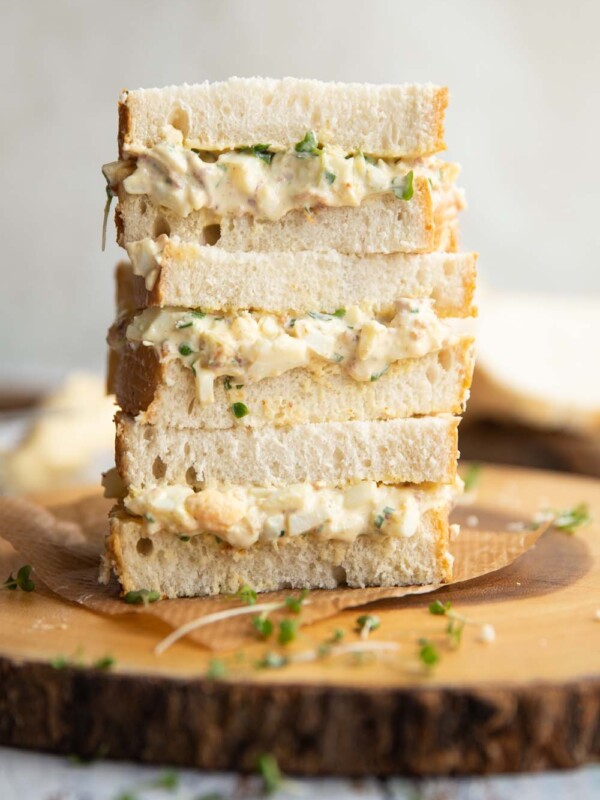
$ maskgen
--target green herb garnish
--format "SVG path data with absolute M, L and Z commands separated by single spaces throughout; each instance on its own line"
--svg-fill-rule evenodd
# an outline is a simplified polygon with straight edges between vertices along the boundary
M 288 665 L 288 659 L 284 656 L 276 652 L 268 651 L 263 657 L 263 658 L 256 662 L 256 669 L 278 669 Z
M 299 596 L 297 597 L 290 596 L 286 597 L 284 601 L 285 605 L 291 612 L 296 614 L 300 613 L 302 604 L 310 592 L 308 589 L 303 589 Z
M 185 343 L 181 343 L 183 344 L 180 344 L 178 349 L 179 353 L 183 356 L 187 356 L 191 355 L 193 351 L 191 347 L 187 344 Z
M 346 313 L 346 309 L 344 308 L 338 308 L 333 314 L 333 316 L 338 318 L 342 318 L 344 317 Z
M 362 615 L 357 618 L 356 623 L 355 631 L 361 634 L 361 638 L 367 638 L 370 632 L 379 628 L 381 624 L 380 619 L 374 615 L 366 614 L 368 615 Z
M 388 365 L 378 372 L 372 374 L 369 381 L 373 382 L 377 380 L 383 376 L 388 370 L 389 369 L 389 365 Z
M 235 402 L 231 407 L 233 413 L 236 418 L 240 419 L 244 417 L 250 413 L 248 407 L 244 403 L 240 402 Z
M 323 321 L 331 321 L 332 315 L 328 314 L 321 313 L 319 312 L 309 311 L 308 316 L 314 319 L 322 320 Z
M 252 588 L 249 585 L 245 584 L 238 591 L 236 595 L 242 602 L 248 605 L 255 605 L 257 601 L 257 592 Z
M 413 182 L 414 172 L 411 170 L 402 178 L 395 177 L 392 181 L 391 189 L 396 198 L 408 201 L 412 199 L 414 193 Z
M 252 146 L 240 148 L 238 152 L 252 155 L 262 160 L 266 163 L 270 165 L 275 153 L 269 151 L 270 144 L 257 144 Z
M 385 521 L 389 519 L 393 515 L 395 510 L 392 508 L 387 506 L 383 508 L 381 513 L 376 516 L 374 525 L 379 529 L 381 528 Z
M 295 152 L 308 155 L 317 155 L 320 153 L 316 136 L 313 131 L 307 131 L 303 139 L 295 145 Z
M 190 312 L 193 317 L 200 319 L 205 318 L 206 314 L 206 313 L 199 309 L 195 309 L 197 310 L 193 310 Z
M 479 481 L 481 475 L 482 465 L 476 461 L 469 465 L 469 466 L 463 479 L 465 491 L 470 491 L 475 488 L 475 487 Z
M 124 602 L 128 604 L 141 604 L 146 605 L 158 601 L 161 596 L 160 592 L 154 590 L 140 589 L 141 590 L 130 591 L 125 594 L 123 598 Z
M 227 668 L 225 664 L 221 659 L 213 658 L 209 663 L 208 670 L 206 674 L 206 677 L 212 680 L 219 680 L 225 677 L 227 673 Z
M 278 641 L 279 645 L 285 645 L 295 640 L 297 635 L 298 627 L 298 621 L 291 619 L 285 619 L 280 622 L 279 628 Z
M 13 591 L 18 589 L 27 593 L 35 590 L 35 583 L 30 578 L 32 567 L 31 565 L 25 565 L 20 567 L 15 578 L 11 573 L 7 579 L 3 582 L 3 587 L 9 590 Z
M 191 327 L 192 327 L 193 323 L 194 322 L 190 321 L 185 322 L 181 320 L 176 323 L 175 328 L 179 330 L 185 329 Z
M 171 790 L 175 790 L 179 787 L 180 781 L 179 775 L 174 770 L 168 770 L 156 778 L 155 780 L 148 784 L 148 788 L 161 788 Z
M 587 503 L 581 503 L 571 509 L 562 510 L 557 512 L 553 522 L 555 528 L 569 534 L 573 534 L 575 530 L 590 523 L 592 520 Z
M 273 631 L 273 624 L 271 620 L 266 616 L 260 615 L 252 618 L 252 624 L 255 629 L 258 633 L 263 639 L 269 638 Z
M 324 175 L 326 182 L 330 185 L 334 183 L 336 179 L 336 175 L 333 173 L 325 170 Z
M 257 766 L 263 781 L 264 793 L 270 795 L 278 791 L 281 786 L 283 781 L 283 777 L 278 765 L 276 758 L 270 754 L 262 754 L 257 761 Z
M 144 512 L 143 517 L 146 521 L 150 523 L 154 523 L 156 521 L 154 516 L 149 512 Z
M 107 184 L 105 188 L 106 190 L 106 198 L 103 215 L 102 236 L 102 251 L 105 251 L 106 242 L 107 224 L 111 206 L 114 195 L 111 186 Z
M 429 612 L 433 615 L 445 615 L 453 607 L 450 601 L 443 603 L 439 600 L 436 600 L 429 605 Z
M 419 640 L 419 659 L 428 669 L 434 666 L 440 661 L 440 655 L 436 645 L 426 639 L 423 638 Z
M 102 670 L 108 670 L 112 668 L 116 663 L 116 659 L 111 655 L 107 655 L 97 660 L 92 666 L 97 669 Z
M 231 377 L 229 376 L 225 376 L 224 379 L 224 387 L 227 391 L 231 390 L 232 386 L 231 381 Z

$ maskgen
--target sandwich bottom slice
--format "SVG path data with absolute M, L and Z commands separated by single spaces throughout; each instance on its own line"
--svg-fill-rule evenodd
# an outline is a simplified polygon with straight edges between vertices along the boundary
M 435 584 L 449 581 L 452 571 L 452 557 L 449 551 L 449 513 L 459 486 L 434 484 L 389 486 L 366 481 L 339 488 L 301 485 L 273 489 L 243 486 L 211 488 L 196 492 L 180 485 L 131 492 L 113 509 L 100 581 L 107 582 L 113 570 L 125 592 L 153 590 L 168 598 L 236 593 L 245 584 L 260 592 L 297 588 L 314 589 Z

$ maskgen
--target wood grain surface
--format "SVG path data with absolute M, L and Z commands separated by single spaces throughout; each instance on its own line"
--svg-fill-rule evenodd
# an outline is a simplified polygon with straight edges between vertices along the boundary
M 412 597 L 368 607 L 382 619 L 373 639 L 398 642 L 398 652 L 372 659 L 336 658 L 274 670 L 257 670 L 254 663 L 270 648 L 258 642 L 240 652 L 219 654 L 229 669 L 226 680 L 211 680 L 205 675 L 214 654 L 184 640 L 158 658 L 152 648 L 169 629 L 149 617 L 103 617 L 59 599 L 39 587 L 32 593 L 0 591 L 0 743 L 59 752 L 220 769 L 253 770 L 259 753 L 273 752 L 284 770 L 304 775 L 449 774 L 570 767 L 600 756 L 600 620 L 600 525 L 596 522 L 571 535 L 549 530 L 531 552 L 509 567 L 491 575 L 441 590 L 435 597 L 449 601 L 476 624 L 466 626 L 460 647 L 449 648 L 444 619 L 427 613 L 432 597 Z M 566 508 L 586 500 L 594 517 L 600 521 L 600 482 L 592 479 L 489 465 L 483 468 L 473 505 L 458 509 L 457 516 L 471 525 L 479 513 L 532 514 L 544 508 Z M 291 651 L 313 649 L 339 626 L 353 642 L 356 609 L 303 629 Z M 421 636 L 435 642 L 442 657 L 434 670 L 424 670 L 417 657 Z M 19 562 L 6 546 L 0 559 L 0 577 Z M 93 669 L 89 665 L 109 653 L 117 662 L 109 672 Z M 494 626 L 496 641 L 482 644 L 478 636 L 483 622 Z M 76 664 L 57 670 L 49 662 L 61 654 Z

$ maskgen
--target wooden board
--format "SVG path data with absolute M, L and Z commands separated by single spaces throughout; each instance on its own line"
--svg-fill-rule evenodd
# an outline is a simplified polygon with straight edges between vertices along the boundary
M 459 649 L 446 648 L 445 619 L 428 614 L 429 596 L 382 602 L 369 608 L 381 618 L 381 627 L 372 637 L 401 643 L 399 653 L 375 660 L 333 659 L 260 672 L 252 665 L 267 649 L 261 642 L 244 649 L 243 661 L 235 654 L 221 654 L 230 664 L 228 680 L 210 681 L 205 674 L 213 654 L 184 640 L 158 658 L 152 647 L 168 631 L 160 621 L 144 617 L 103 617 L 44 593 L 0 592 L 0 743 L 74 754 L 219 769 L 253 770 L 259 753 L 272 752 L 286 772 L 309 775 L 422 774 L 491 772 L 567 767 L 600 757 L 600 583 L 600 525 L 596 522 L 572 535 L 550 531 L 517 563 L 495 574 L 441 590 L 438 595 L 477 622 L 495 626 L 496 642 L 480 643 L 477 626 L 467 627 Z M 483 468 L 474 506 L 458 510 L 459 517 L 518 509 L 528 515 L 547 507 L 564 508 L 586 500 L 595 518 L 600 521 L 600 480 L 489 465 Z M 298 649 L 312 648 L 341 626 L 352 640 L 356 609 L 303 630 Z M 75 656 L 86 666 L 110 652 L 117 665 L 108 673 L 82 666 L 55 669 L 48 662 L 58 655 Z M 420 636 L 438 642 L 442 658 L 436 669 L 425 673 L 416 656 Z M 13 553 L 0 561 L 1 576 L 18 562 Z

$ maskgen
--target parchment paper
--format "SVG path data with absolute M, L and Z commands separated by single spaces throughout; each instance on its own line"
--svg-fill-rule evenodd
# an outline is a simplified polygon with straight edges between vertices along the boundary
M 98 573 L 110 502 L 95 494 L 78 501 L 52 508 L 52 512 L 20 498 L 0 498 L 0 535 L 18 551 L 22 561 L 33 566 L 36 580 L 40 580 L 56 595 L 102 614 L 150 614 L 174 628 L 200 616 L 240 605 L 240 599 L 233 597 L 191 598 L 159 601 L 146 606 L 128 605 L 119 596 L 119 587 L 115 578 L 108 586 L 98 583 Z M 477 519 L 476 525 L 463 525 L 460 534 L 450 545 L 455 559 L 453 583 L 468 581 L 507 566 L 533 546 L 547 526 L 531 530 L 528 520 L 518 520 L 513 512 L 510 517 L 474 506 L 457 515 Z M 346 608 L 361 606 L 375 601 L 434 591 L 439 585 L 405 587 L 322 590 L 310 592 L 310 602 L 302 607 L 302 622 L 306 624 L 327 618 Z M 246 615 L 204 627 L 190 634 L 194 640 L 211 649 L 228 649 L 255 640 L 255 633 Z M 291 590 L 260 595 L 260 602 L 275 601 L 296 593 Z

